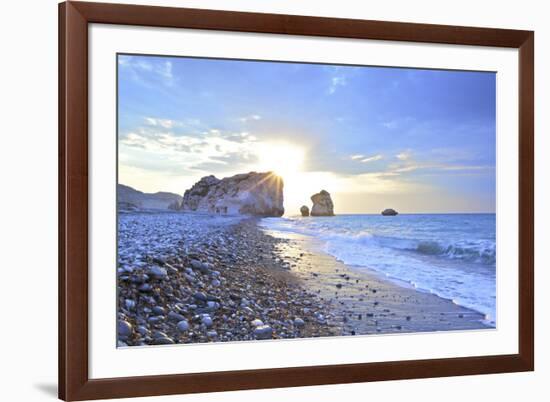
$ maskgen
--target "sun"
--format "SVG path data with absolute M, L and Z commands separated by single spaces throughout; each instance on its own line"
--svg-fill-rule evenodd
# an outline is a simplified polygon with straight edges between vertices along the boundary
M 280 176 L 284 179 L 289 180 L 292 176 L 297 174 L 302 171 L 305 157 L 305 150 L 299 146 L 285 142 L 272 142 L 270 143 L 266 143 L 258 144 L 256 152 L 258 157 L 259 163 L 258 169 L 261 171 L 271 171 Z

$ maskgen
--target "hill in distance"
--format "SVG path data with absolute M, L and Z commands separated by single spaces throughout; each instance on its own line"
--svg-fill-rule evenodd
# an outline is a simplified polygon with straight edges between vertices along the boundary
M 165 192 L 145 193 L 123 184 L 117 184 L 117 205 L 119 210 L 124 210 L 129 211 L 154 209 L 155 210 L 175 210 L 179 209 L 182 201 L 182 196 L 174 193 Z

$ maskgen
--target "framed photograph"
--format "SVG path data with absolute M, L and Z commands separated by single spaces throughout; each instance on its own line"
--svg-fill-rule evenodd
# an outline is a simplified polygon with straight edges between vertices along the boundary
M 68 2 L 59 5 L 59 398 L 79 400 L 526 371 L 534 370 L 533 184 L 534 32 L 526 31 L 97 3 Z

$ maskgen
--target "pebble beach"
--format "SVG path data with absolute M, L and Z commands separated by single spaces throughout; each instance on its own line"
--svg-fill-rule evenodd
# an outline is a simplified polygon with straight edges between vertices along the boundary
M 276 252 L 277 240 L 258 229 L 256 219 L 175 213 L 138 213 L 119 214 L 118 273 L 118 347 L 133 346 L 296 338 L 340 335 L 341 329 L 335 321 L 328 303 L 311 291 L 291 272 L 290 267 Z
M 467 329 L 486 329 L 481 314 L 455 304 L 449 300 L 394 283 L 369 272 L 356 270 L 321 252 L 307 239 L 301 236 L 278 236 L 258 227 L 259 218 L 236 217 L 172 212 L 133 212 L 118 214 L 118 347 L 302 338 Z

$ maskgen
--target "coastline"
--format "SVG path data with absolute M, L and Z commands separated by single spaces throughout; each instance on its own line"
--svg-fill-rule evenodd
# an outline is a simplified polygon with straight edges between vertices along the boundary
M 303 235 L 287 234 L 283 237 L 259 226 L 260 218 L 224 217 L 202 214 L 136 212 L 119 215 L 118 281 L 118 347 L 133 346 L 298 338 L 481 329 L 493 328 L 482 323 L 483 315 L 435 295 L 400 285 L 368 270 L 346 265 L 320 250 L 314 240 Z
M 456 304 L 451 300 L 443 298 L 435 294 L 421 291 L 404 282 L 385 277 L 376 271 L 363 267 L 348 266 L 322 250 L 320 245 L 314 238 L 296 233 L 281 232 L 260 228 L 270 235 L 279 238 L 277 253 L 290 264 L 292 272 L 310 289 L 331 305 L 333 315 L 343 330 L 341 335 L 357 335 L 470 330 L 475 329 L 495 329 L 484 323 L 484 315 L 478 311 Z

